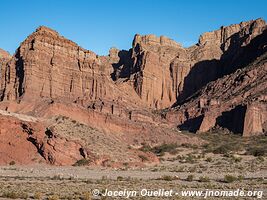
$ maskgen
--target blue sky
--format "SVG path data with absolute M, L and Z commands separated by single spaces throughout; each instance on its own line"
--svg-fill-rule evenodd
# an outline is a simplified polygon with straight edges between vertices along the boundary
M 149 34 L 164 35 L 171 38 L 185 46 L 189 46 L 197 42 L 198 38 L 201 33 L 217 29 L 222 25 L 227 25 L 261 17 L 267 19 L 267 0 L 256 0 L 252 1 L 246 0 L 183 0 L 113 0 L 56 0 L 0 0 L 0 17 L 1 21 L 0 42 L 0 48 L 4 49 L 13 54 L 15 50 L 23 40 L 39 26 L 44 25 L 54 29 L 67 38 L 72 40 L 85 48 L 93 51 L 101 55 L 107 55 L 110 47 L 116 47 L 120 49 L 130 49 L 133 37 L 136 33 L 143 34 Z

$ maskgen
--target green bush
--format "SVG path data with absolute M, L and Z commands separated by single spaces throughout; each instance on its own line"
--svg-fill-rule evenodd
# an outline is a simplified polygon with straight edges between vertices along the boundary
M 164 175 L 161 179 L 165 181 L 170 181 L 177 180 L 177 177 L 173 177 L 168 175 Z
M 247 154 L 252 155 L 256 157 L 263 156 L 265 155 L 267 150 L 263 148 L 257 147 L 253 147 L 255 148 L 251 148 L 247 150 Z
M 257 159 L 257 161 L 261 162 L 265 162 L 263 161 L 265 160 L 263 156 L 258 156 Z
M 231 183 L 237 180 L 238 180 L 238 178 L 234 176 L 230 175 L 225 175 L 224 178 L 224 182 L 227 183 Z
M 160 154 L 161 155 L 165 153 L 166 152 L 171 152 L 175 151 L 178 146 L 177 144 L 162 144 L 162 145 L 154 147 L 153 149 L 152 147 L 152 152 L 156 154 Z
M 192 164 L 196 162 L 196 157 L 193 155 L 192 154 L 188 154 L 186 158 L 185 159 L 186 164 L 187 163 L 191 163 Z
M 42 198 L 42 193 L 38 192 L 34 193 L 34 194 L 33 198 L 37 200 L 43 199 Z
M 82 197 L 81 200 L 91 200 L 92 198 L 90 193 L 89 192 L 85 192 Z
M 185 143 L 181 144 L 181 147 L 195 149 L 199 148 L 198 147 L 197 145 L 188 143 Z
M 30 196 L 26 193 L 24 192 L 22 192 L 7 191 L 3 193 L 2 196 L 2 197 L 12 199 L 26 199 Z
M 87 159 L 80 159 L 82 160 L 78 160 L 73 166 L 85 166 L 90 164 L 90 161 Z
M 203 176 L 199 177 L 199 182 L 210 182 L 210 178 L 206 176 Z
M 139 155 L 139 157 L 142 161 L 143 162 L 150 160 L 145 156 L 143 155 Z
M 216 154 L 229 154 L 230 150 L 231 152 L 231 147 L 228 145 L 222 145 L 218 147 L 213 150 L 213 153 Z
M 18 194 L 13 191 L 7 191 L 3 193 L 2 196 L 4 198 L 16 199 L 19 198 Z
M 152 150 L 151 146 L 147 145 L 148 144 L 143 144 L 143 145 L 139 150 L 143 151 L 144 152 L 151 152 Z
M 212 162 L 212 158 L 210 157 L 209 157 L 205 160 L 208 162 Z
M 194 178 L 194 175 L 188 175 L 188 177 L 186 179 L 187 181 L 192 182 Z
M 58 195 L 51 195 L 53 196 L 49 196 L 48 199 L 49 200 L 59 200 L 60 199 Z
M 242 158 L 240 157 L 236 157 L 232 156 L 234 157 L 232 158 L 235 163 L 241 162 L 242 160 Z

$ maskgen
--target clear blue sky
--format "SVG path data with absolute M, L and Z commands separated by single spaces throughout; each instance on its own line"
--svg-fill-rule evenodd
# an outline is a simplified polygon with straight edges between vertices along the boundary
M 186 46 L 189 46 L 197 42 L 198 38 L 201 33 L 217 29 L 222 25 L 227 25 L 261 17 L 267 19 L 267 0 L 201 0 L 183 0 L 113 0 L 56 0 L 0 0 L 0 17 L 1 21 L 0 40 L 0 47 L 12 53 L 13 53 L 22 41 L 40 25 L 44 25 L 57 30 L 60 34 L 84 47 L 101 55 L 107 55 L 110 47 L 116 47 L 120 49 L 130 49 L 133 37 L 136 33 L 143 34 L 149 34 L 164 35 L 169 37 Z

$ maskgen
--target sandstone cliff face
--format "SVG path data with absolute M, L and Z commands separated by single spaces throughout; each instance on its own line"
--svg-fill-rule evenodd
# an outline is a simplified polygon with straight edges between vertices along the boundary
M 2 49 L 0 49 L 0 100 L 3 95 L 5 87 L 5 74 L 7 62 L 11 59 L 11 55 L 7 52 Z
M 128 51 L 122 51 L 111 48 L 109 56 L 98 56 L 93 52 L 83 49 L 73 42 L 62 37 L 55 31 L 45 27 L 40 27 L 23 42 L 3 73 L 6 77 L 4 82 L 5 87 L 4 100 L 17 100 L 23 96 L 23 99 L 41 98 L 62 99 L 84 102 L 97 100 L 114 101 L 126 101 L 130 104 L 136 104 L 155 109 L 167 108 L 177 101 L 182 102 L 207 83 L 232 72 L 250 62 L 262 53 L 262 43 L 259 38 L 266 29 L 265 21 L 260 19 L 222 28 L 216 31 L 203 34 L 200 38 L 198 44 L 186 49 L 172 40 L 162 36 L 158 38 L 153 35 L 142 36 L 136 35 L 133 42 L 133 47 Z M 128 95 L 124 94 L 126 88 Z M 239 58 L 245 56 L 244 60 Z
M 200 36 L 198 44 L 187 49 L 187 58 L 180 56 L 174 59 L 171 65 L 176 80 L 174 84 L 176 84 L 178 102 L 184 102 L 186 98 L 208 83 L 234 71 L 245 66 L 254 60 L 258 56 L 262 54 L 262 46 L 263 42 L 258 43 L 254 40 L 259 40 L 261 36 L 266 29 L 266 24 L 264 20 L 258 19 L 259 20 L 244 22 L 226 27 L 222 27 L 218 30 L 206 33 Z
M 83 146 L 79 142 L 72 140 L 67 140 L 55 134 L 49 130 L 46 130 L 43 125 L 39 122 L 26 122 L 12 116 L 8 116 L 0 115 L 0 153 L 1 155 L 0 164 L 8 164 L 13 161 L 17 164 L 23 164 L 44 163 L 52 164 L 57 165 L 73 165 L 76 161 L 88 156 L 89 152 L 84 152 L 82 155 L 83 150 Z
M 7 59 L 11 58 L 11 55 L 6 51 L 0 48 L 0 59 L 2 60 L 3 59 Z
M 101 66 L 101 62 L 93 52 L 82 49 L 74 43 L 62 37 L 56 32 L 45 27 L 40 27 L 22 43 L 18 50 L 9 67 L 8 75 L 9 79 L 6 81 L 10 83 L 6 91 L 5 96 L 5 100 L 13 100 L 23 96 L 25 99 L 46 97 L 49 98 L 63 98 L 75 100 L 79 97 L 86 97 L 94 99 L 104 96 L 106 94 L 105 79 L 104 75 L 106 72 L 105 66 Z
M 244 125 L 243 136 L 247 137 L 250 136 L 262 134 L 267 132 L 265 125 L 267 121 L 267 104 L 263 102 L 257 103 L 253 102 L 253 103 L 249 105 L 246 111 L 245 117 L 244 120 Z
M 133 80 L 133 87 L 140 97 L 149 107 L 158 109 L 167 107 L 174 103 L 176 99 L 175 93 L 173 88 L 170 70 L 170 63 L 179 51 L 184 51 L 182 47 L 175 42 L 169 39 L 162 36 L 159 38 L 153 35 L 149 35 L 145 36 L 136 35 L 133 42 L 133 50 L 132 54 L 133 62 L 133 73 L 130 78 Z
M 218 30 L 201 35 L 197 44 L 189 48 L 184 48 L 177 43 L 163 36 L 159 37 L 152 35 L 148 35 L 144 36 L 136 35 L 134 39 L 132 49 L 123 53 L 128 56 L 128 63 L 125 62 L 126 56 L 121 59 L 119 67 L 115 68 L 114 77 L 119 82 L 126 79 L 131 86 L 140 97 L 143 103 L 149 107 L 157 109 L 169 107 L 175 102 L 182 103 L 188 97 L 208 83 L 245 66 L 263 53 L 262 45 L 265 42 L 260 42 L 261 36 L 266 30 L 266 24 L 264 20 L 258 19 L 226 27 L 222 27 Z
M 115 141 L 119 141 L 129 145 L 139 145 L 143 142 L 150 144 L 159 144 L 165 142 L 188 142 L 188 138 L 177 134 L 172 128 L 178 125 L 180 129 L 184 129 L 194 132 L 205 132 L 217 126 L 221 126 L 227 128 L 233 132 L 242 133 L 246 136 L 265 133 L 266 125 L 266 64 L 264 54 L 267 42 L 266 31 L 266 24 L 263 20 L 259 19 L 227 27 L 221 27 L 219 30 L 203 34 L 196 45 L 189 48 L 185 48 L 168 38 L 151 35 L 141 36 L 136 34 L 130 51 L 111 49 L 108 56 L 99 56 L 92 52 L 82 48 L 73 42 L 61 36 L 57 32 L 46 27 L 40 27 L 23 42 L 13 57 L 1 62 L 1 78 L 0 95 L 1 99 L 0 108 L 44 118 L 49 119 L 56 115 L 61 115 L 69 117 L 96 129 L 105 135 L 111 145 Z M 67 141 L 63 138 L 51 138 L 47 141 L 43 132 L 41 135 L 35 136 L 31 139 L 39 151 L 45 150 L 42 156 L 51 163 L 57 164 L 64 163 L 72 163 L 82 157 L 77 150 L 82 148 L 80 143 Z M 168 108 L 172 106 L 175 108 L 166 110 L 164 119 L 156 112 L 150 110 Z M 70 154 L 65 155 L 66 147 L 74 150 Z M 107 136 L 107 134 L 118 136 L 119 140 Z M 58 151 L 54 152 L 54 146 L 59 147 Z M 57 159 L 64 156 L 63 160 Z M 245 67 L 252 62 L 251 66 Z M 18 102 L 15 106 L 13 101 Z
M 192 97 L 184 104 L 168 111 L 165 117 L 171 122 L 177 123 L 181 130 L 182 129 L 187 129 L 196 132 L 205 132 L 217 126 L 223 127 L 235 133 L 241 133 L 245 136 L 257 135 L 265 133 L 266 116 L 267 84 L 267 53 L 265 53 L 248 66 L 246 68 L 238 70 L 234 73 L 226 76 L 210 83 Z

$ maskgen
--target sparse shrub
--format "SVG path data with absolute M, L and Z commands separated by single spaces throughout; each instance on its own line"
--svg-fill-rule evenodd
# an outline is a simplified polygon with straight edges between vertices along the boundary
M 206 176 L 203 176 L 199 177 L 199 182 L 210 182 L 210 178 Z
M 165 175 L 160 179 L 166 181 L 171 181 L 179 179 L 177 177 L 173 177 L 168 175 Z
M 169 152 L 171 155 L 175 155 L 178 154 L 179 150 L 178 152 L 178 149 L 174 149 Z
M 225 175 L 224 178 L 224 182 L 227 183 L 231 183 L 237 180 L 238 180 L 238 178 L 234 176 L 230 175 Z
M 152 152 L 159 155 L 164 155 L 165 152 L 171 152 L 175 151 L 178 146 L 177 144 L 162 144 L 162 145 L 154 147 L 153 149 L 152 147 Z
M 244 176 L 240 175 L 239 175 L 237 179 L 239 180 L 237 181 L 241 181 L 244 180 Z
M 49 196 L 48 199 L 49 200 L 59 200 L 60 199 L 58 195 L 51 195 L 53 196 Z
M 201 135 L 202 138 L 208 141 L 208 143 L 207 143 L 202 146 L 205 150 L 205 152 L 212 152 L 216 154 L 226 154 L 232 152 L 236 152 L 245 148 L 242 142 L 242 137 L 238 135 L 228 134 L 224 134 L 220 132 L 216 132 L 216 130 L 214 130 L 210 133 L 209 133 Z M 220 141 L 219 145 L 218 142 L 218 141 Z
M 196 149 L 199 147 L 197 145 L 188 143 L 185 143 L 181 144 L 181 147 L 188 148 Z
M 196 162 L 195 159 L 196 157 L 191 154 L 188 154 L 186 158 L 185 157 L 185 161 L 188 163 L 191 163 L 192 164 Z
M 143 155 L 139 155 L 139 157 L 142 161 L 143 162 L 150 160 L 145 156 Z
M 52 178 L 52 180 L 62 180 L 62 179 L 61 175 L 54 175 Z
M 172 181 L 172 177 L 170 176 L 166 176 L 168 175 L 162 177 L 162 179 L 166 181 Z
M 184 156 L 178 155 L 176 157 L 177 160 L 184 160 L 185 159 Z
M 205 160 L 208 162 L 212 162 L 212 158 L 210 157 L 209 157 Z
M 191 167 L 187 170 L 192 173 L 197 171 L 197 167 L 195 166 Z
M 258 147 L 254 147 L 256 148 L 252 148 L 248 149 L 247 154 L 252 155 L 256 157 L 263 156 L 266 154 L 266 149 Z
M 166 152 L 170 152 L 169 153 L 174 155 L 178 153 L 177 149 L 175 149 L 179 146 L 178 145 L 174 143 L 172 144 L 163 144 L 159 146 L 156 146 L 152 148 L 152 147 L 146 144 L 142 144 L 144 145 L 138 150 L 140 150 L 144 152 L 151 152 L 158 155 L 159 156 L 163 156 Z
M 75 124 L 78 123 L 77 121 L 72 119 L 71 122 Z
M 90 161 L 87 159 L 80 159 L 82 160 L 78 160 L 75 164 L 72 165 L 75 166 L 85 166 L 90 164 Z
M 38 200 L 42 199 L 42 193 L 38 192 L 36 192 L 35 194 L 34 192 L 33 198 Z
M 18 194 L 18 197 L 21 199 L 28 199 L 29 197 L 28 193 L 22 192 Z
M 180 166 L 180 167 L 173 171 L 178 172 L 184 172 L 185 171 L 185 167 L 184 166 Z
M 232 158 L 235 163 L 241 162 L 242 160 L 242 158 L 241 157 L 237 157 L 233 156 L 233 158 Z
M 187 176 L 189 177 L 186 178 L 187 181 L 192 182 L 194 178 L 194 175 L 191 174 Z
M 119 176 L 117 177 L 117 181 L 123 181 L 125 179 L 123 177 Z
M 26 193 L 24 192 L 22 192 L 7 191 L 3 193 L 2 196 L 2 197 L 12 199 L 26 199 L 30 196 Z
M 17 193 L 16 193 L 13 191 L 7 191 L 3 193 L 2 196 L 2 197 L 6 198 L 15 199 L 19 198 Z
M 91 194 L 89 192 L 85 192 L 82 197 L 81 200 L 91 200 L 92 198 L 91 199 Z
M 15 165 L 16 164 L 15 161 L 12 161 L 8 164 L 11 165 Z
M 214 149 L 213 152 L 215 154 L 227 154 L 231 151 L 231 147 L 228 145 L 223 145 L 219 146 L 219 147 Z
M 263 156 L 259 156 L 258 158 L 257 156 L 257 160 L 261 162 L 265 162 L 263 161 L 265 160 Z
M 138 150 L 140 150 L 144 152 L 151 152 L 152 150 L 151 146 L 147 145 L 148 144 L 143 144 L 141 148 Z

